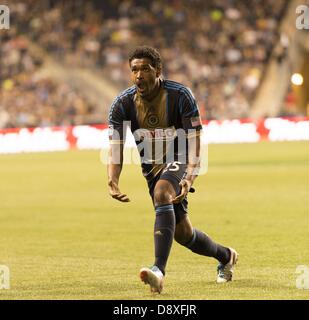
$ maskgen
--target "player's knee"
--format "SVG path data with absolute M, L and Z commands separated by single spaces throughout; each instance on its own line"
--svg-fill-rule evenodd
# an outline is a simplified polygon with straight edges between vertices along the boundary
M 172 195 L 168 192 L 166 190 L 160 189 L 158 191 L 157 189 L 155 193 L 154 194 L 154 202 L 156 206 L 161 205 L 167 204 L 171 204 L 172 202 Z
M 154 202 L 156 206 L 161 205 L 167 204 L 171 204 L 172 202 L 173 197 L 171 187 L 166 181 L 160 181 L 156 186 L 156 187 L 154 191 Z

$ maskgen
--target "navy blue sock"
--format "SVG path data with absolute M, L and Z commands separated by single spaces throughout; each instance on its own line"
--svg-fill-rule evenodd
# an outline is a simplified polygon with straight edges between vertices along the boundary
M 216 243 L 208 236 L 204 233 L 194 228 L 193 231 L 193 235 L 191 240 L 187 243 L 184 246 L 188 248 L 193 252 L 202 255 L 216 258 L 219 261 L 223 264 L 225 264 L 229 262 L 230 258 L 230 250 L 227 248 Z
M 167 204 L 165 205 L 155 206 L 156 216 L 154 230 L 155 261 L 154 264 L 161 270 L 164 275 L 165 273 L 165 269 L 169 255 L 171 249 L 175 231 L 175 224 L 176 226 L 174 209 L 172 204 Z

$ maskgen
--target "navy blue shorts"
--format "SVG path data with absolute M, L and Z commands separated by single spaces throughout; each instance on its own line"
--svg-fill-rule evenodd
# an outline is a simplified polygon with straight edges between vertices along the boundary
M 150 195 L 154 204 L 154 190 L 156 185 L 159 180 L 167 180 L 173 185 L 176 195 L 179 195 L 181 190 L 179 184 L 179 183 L 184 177 L 186 173 L 186 164 L 181 164 L 177 162 L 172 162 L 174 163 L 167 164 L 165 168 L 151 180 L 147 180 Z M 176 219 L 176 225 L 187 215 L 188 202 L 186 197 L 182 202 L 173 205 Z

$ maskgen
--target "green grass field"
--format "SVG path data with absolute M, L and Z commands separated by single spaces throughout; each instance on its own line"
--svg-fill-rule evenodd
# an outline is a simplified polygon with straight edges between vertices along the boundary
M 7 265 L 10 269 L 11 289 L 0 291 L 0 299 L 309 299 L 309 290 L 296 289 L 296 266 L 309 264 L 309 142 L 267 143 L 256 144 L 209 145 L 209 170 L 207 174 L 198 178 L 195 185 L 197 192 L 189 196 L 190 218 L 195 227 L 206 232 L 218 242 L 236 248 L 240 255 L 233 282 L 221 285 L 215 283 L 217 262 L 213 259 L 196 255 L 174 242 L 168 265 L 164 290 L 161 295 L 154 295 L 139 281 L 138 272 L 140 267 L 152 265 L 153 259 L 153 228 L 154 214 L 145 181 L 137 165 L 124 166 L 120 189 L 129 195 L 132 201 L 124 204 L 109 198 L 106 186 L 106 168 L 100 163 L 98 151 L 9 155 L 0 155 L 0 265 Z

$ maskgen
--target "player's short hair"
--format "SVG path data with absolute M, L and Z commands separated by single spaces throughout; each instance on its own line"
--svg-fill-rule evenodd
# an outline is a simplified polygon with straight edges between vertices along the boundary
M 131 66 L 131 61 L 134 59 L 138 59 L 147 58 L 151 61 L 151 65 L 155 68 L 162 68 L 162 61 L 161 56 L 157 49 L 154 48 L 149 46 L 139 46 L 134 49 L 129 56 L 129 63 Z

